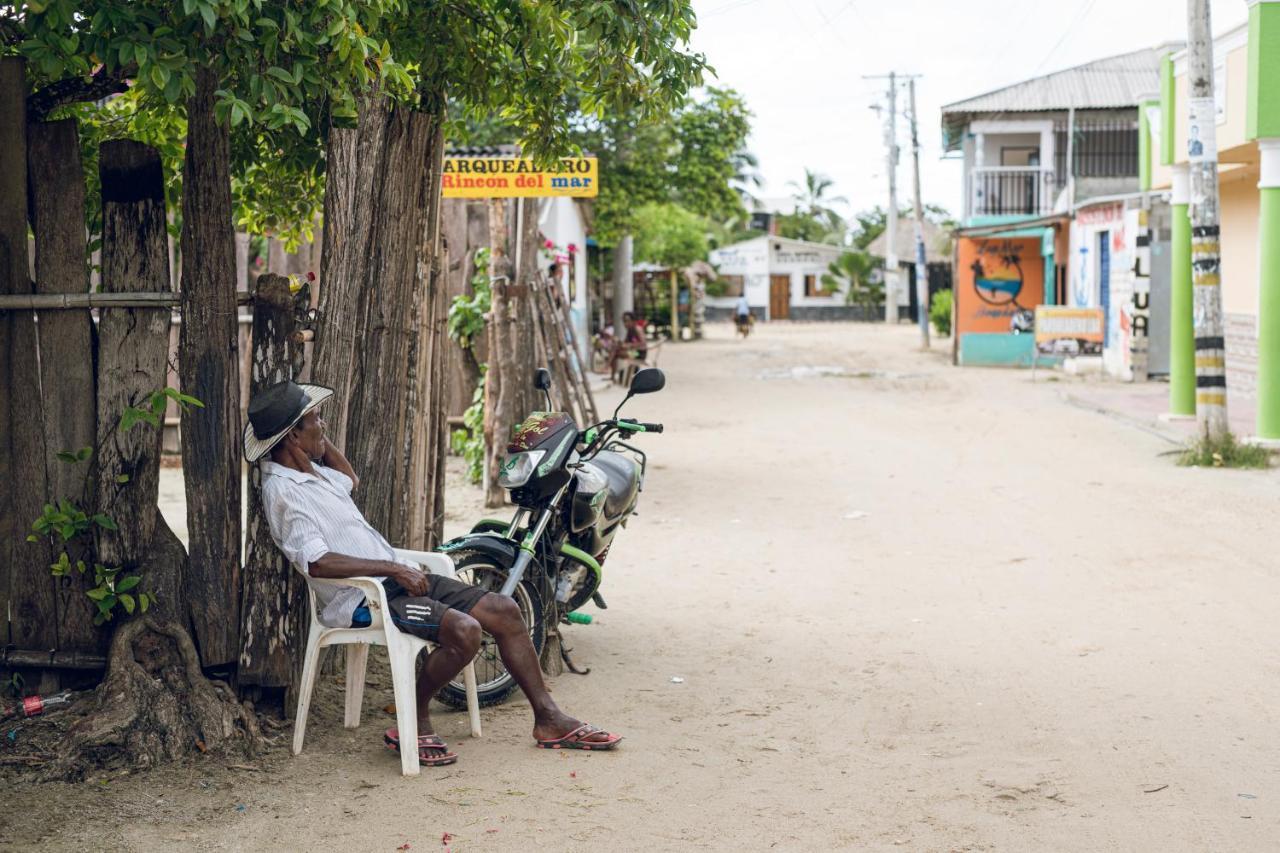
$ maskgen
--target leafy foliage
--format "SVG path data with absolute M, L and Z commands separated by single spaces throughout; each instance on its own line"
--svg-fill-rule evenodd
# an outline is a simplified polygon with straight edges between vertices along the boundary
M 481 374 L 474 392 L 472 402 L 463 415 L 463 428 L 453 431 L 450 437 L 451 448 L 454 453 L 462 456 L 467 466 L 467 475 L 470 482 L 477 485 L 482 481 L 485 452 L 485 442 L 483 433 L 485 385 L 488 365 L 480 364 Z
M 54 540 L 59 548 L 59 555 L 49 568 L 54 577 L 71 577 L 73 571 L 88 578 L 89 564 L 83 559 L 72 560 L 70 550 L 89 551 L 95 527 L 110 531 L 119 530 L 115 520 L 101 511 L 91 514 L 68 498 L 60 498 L 54 503 L 46 503 L 32 525 L 33 533 L 27 536 L 27 541 L 36 542 L 42 536 Z M 138 609 L 145 613 L 155 600 L 154 594 L 136 590 L 142 580 L 140 575 L 128 573 L 125 566 L 111 566 L 93 562 L 92 585 L 85 591 L 97 608 L 93 624 L 99 625 L 112 620 L 118 606 L 131 616 Z M 149 394 L 144 405 L 126 407 L 117 427 L 124 432 L 143 422 L 158 430 L 168 401 L 173 400 L 181 407 L 203 407 L 202 401 L 168 386 Z M 57 451 L 56 458 L 62 462 L 75 465 L 88 463 L 96 452 L 92 446 L 75 450 Z M 130 481 L 126 474 L 116 476 L 118 485 Z M 87 485 L 91 472 L 87 470 L 85 476 Z
M 481 248 L 476 251 L 474 260 L 475 270 L 471 280 L 471 294 L 455 296 L 448 312 L 448 333 L 451 339 L 465 349 L 471 349 L 475 339 L 484 333 L 487 317 L 492 305 L 492 293 L 489 278 L 490 249 Z
M 949 289 L 936 292 L 931 301 L 929 315 L 931 323 L 939 336 L 950 336 L 953 310 L 953 293 Z
M 707 257 L 708 247 L 705 225 L 699 217 L 678 205 L 669 204 L 648 204 L 636 211 L 634 220 L 635 230 L 634 256 L 637 261 L 653 263 L 672 269 L 680 269 Z
M 846 288 L 846 299 L 848 304 L 869 307 L 878 305 L 883 298 L 883 286 L 872 277 L 876 266 L 874 259 L 863 251 L 848 251 L 829 264 L 827 271 L 821 278 L 823 285 L 829 290 Z

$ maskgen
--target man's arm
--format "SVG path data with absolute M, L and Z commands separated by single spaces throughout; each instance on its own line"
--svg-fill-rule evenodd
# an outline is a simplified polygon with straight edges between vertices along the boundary
M 331 579 L 341 579 L 364 576 L 387 577 L 391 578 L 412 595 L 419 596 L 427 594 L 428 580 L 425 572 L 393 561 L 373 560 L 355 557 L 333 552 L 329 552 L 308 564 L 308 572 L 313 577 Z

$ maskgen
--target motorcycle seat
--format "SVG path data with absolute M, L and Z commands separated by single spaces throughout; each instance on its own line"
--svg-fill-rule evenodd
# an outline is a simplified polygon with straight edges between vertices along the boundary
M 614 451 L 601 451 L 591 462 L 607 479 L 607 494 L 604 507 L 604 513 L 607 518 L 612 519 L 619 517 L 632 505 L 640 485 L 640 472 L 637 463 L 628 456 Z

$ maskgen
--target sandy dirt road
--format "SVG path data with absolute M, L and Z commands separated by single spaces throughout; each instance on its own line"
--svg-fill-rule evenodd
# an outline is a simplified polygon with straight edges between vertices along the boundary
M 645 437 L 652 465 L 637 519 L 621 536 L 606 567 L 607 613 L 566 633 L 578 661 L 594 672 L 556 677 L 553 692 L 566 709 L 627 735 L 613 755 L 535 751 L 523 701 L 485 712 L 486 737 L 469 740 L 463 715 L 439 713 L 440 730 L 462 756 L 459 764 L 405 780 L 380 740 L 391 683 L 375 673 L 361 730 L 343 731 L 336 703 L 312 716 L 305 754 L 293 760 L 282 747 L 253 772 L 198 765 L 102 784 L 15 790 L 2 838 L 68 849 L 419 850 L 997 850 L 1002 851 L 1273 850 L 1280 846 L 1280 664 L 1280 577 L 1275 536 L 1280 474 L 1178 469 L 1161 438 L 1062 402 L 1063 382 L 1030 382 L 1026 373 L 952 369 L 941 351 L 919 353 L 911 328 L 774 325 L 742 344 L 718 326 L 707 341 L 664 349 L 667 391 L 632 402 L 630 415 L 667 424 L 665 435 Z M 455 532 L 472 516 L 465 498 L 450 515 Z M 56 802 L 68 809 L 71 826 L 48 826 Z

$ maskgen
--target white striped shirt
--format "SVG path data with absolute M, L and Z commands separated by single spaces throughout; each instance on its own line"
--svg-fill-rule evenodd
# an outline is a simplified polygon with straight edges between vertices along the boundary
M 263 505 L 273 539 L 295 568 L 310 580 L 309 565 L 331 552 L 348 556 L 373 560 L 396 560 L 395 552 L 385 538 L 368 523 L 351 498 L 353 483 L 344 473 L 313 462 L 314 476 L 264 459 L 261 466 Z M 351 626 L 352 615 L 363 599 L 363 593 L 355 587 L 318 584 L 313 587 L 317 600 L 320 622 L 329 627 Z

